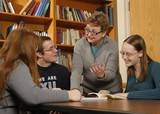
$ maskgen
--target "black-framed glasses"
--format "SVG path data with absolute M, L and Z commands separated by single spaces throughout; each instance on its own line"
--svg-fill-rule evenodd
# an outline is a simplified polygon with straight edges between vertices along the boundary
M 120 51 L 120 53 L 122 56 L 127 55 L 125 56 L 130 57 L 136 54 L 137 53 L 139 52 L 137 52 L 133 53 Z
M 43 51 L 53 51 L 57 49 L 57 46 L 52 46 L 48 49 L 44 49 Z
M 83 29 L 85 30 L 85 34 L 88 35 L 90 32 L 92 36 L 95 36 L 102 32 L 102 31 L 97 32 L 95 31 L 91 31 L 87 28 Z

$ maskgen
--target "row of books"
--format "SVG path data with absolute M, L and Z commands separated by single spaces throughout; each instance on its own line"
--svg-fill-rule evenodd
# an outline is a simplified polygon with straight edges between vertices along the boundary
M 14 24 L 8 27 L 7 29 L 6 38 L 10 32 L 16 29 L 20 28 L 24 28 L 25 26 L 25 22 L 24 21 L 20 21 L 20 22 Z M 48 35 L 47 31 L 35 30 L 33 30 L 33 34 L 34 33 L 39 36 L 48 36 Z M 4 39 L 5 39 L 5 38 L 4 37 Z
M 57 19 L 62 19 L 74 21 L 81 22 L 85 22 L 87 18 L 91 15 L 91 12 L 86 11 L 78 9 L 67 7 L 69 6 L 64 6 L 56 5 L 56 15 Z
M 42 0 L 41 2 L 37 2 L 34 0 L 29 0 L 26 4 L 21 10 L 19 13 L 20 14 L 26 15 L 39 16 L 45 16 L 47 12 L 48 8 L 49 10 L 50 0 Z
M 69 53 L 63 53 L 62 55 L 61 50 L 62 49 L 58 49 L 58 59 L 57 63 L 67 67 L 69 70 L 70 72 L 72 69 L 72 55 Z
M 33 34 L 34 33 L 39 36 L 48 36 L 48 35 L 47 31 L 35 30 L 33 30 Z
M 20 10 L 19 14 L 27 15 L 32 16 L 30 15 L 35 16 L 45 16 L 49 8 L 50 2 L 50 0 L 43 0 L 40 2 L 36 2 L 36 0 L 28 0 L 28 1 L 24 7 Z M 0 0 L 0 11 L 3 12 L 14 13 L 14 14 L 16 13 L 14 8 L 11 2 L 8 2 L 8 0 Z
M 25 24 L 25 22 L 24 21 L 20 21 L 20 22 L 14 24 L 8 27 L 7 29 L 6 38 L 10 32 L 18 28 L 24 28 Z
M 97 11 L 101 11 L 106 14 L 108 15 L 110 24 L 112 27 L 114 24 L 113 18 L 114 20 L 113 15 L 113 9 L 110 5 L 109 7 L 108 4 L 104 4 L 102 5 L 95 10 Z
M 81 31 L 73 29 L 68 29 L 64 30 L 60 29 L 57 29 L 57 44 L 62 44 L 71 45 L 75 45 L 75 44 L 80 38 L 84 37 L 84 33 L 85 35 L 84 31 Z
M 91 17 L 91 12 L 86 11 L 78 9 L 73 8 L 66 6 L 64 6 L 56 5 L 56 15 L 57 19 L 62 19 L 74 21 L 81 22 L 85 22 L 90 15 Z M 97 11 L 101 11 L 108 15 L 109 17 L 109 19 L 110 25 L 114 25 L 113 16 L 113 8 L 107 4 L 104 4 L 102 5 L 96 9 L 94 10 Z
M 15 15 L 15 11 L 11 2 L 8 2 L 8 0 L 0 0 L 0 12 L 14 13 Z

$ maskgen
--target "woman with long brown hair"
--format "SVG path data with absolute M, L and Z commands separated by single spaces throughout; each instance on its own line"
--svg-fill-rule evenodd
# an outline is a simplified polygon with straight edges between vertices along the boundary
M 122 55 L 122 57 L 127 67 L 127 83 L 125 93 L 121 93 L 115 94 L 124 97 L 122 98 L 131 99 L 160 99 L 160 63 L 152 60 L 147 53 L 147 50 L 145 42 L 142 36 L 138 35 L 132 35 L 125 39 L 122 46 L 122 50 L 120 52 Z
M 24 29 L 16 29 L 10 33 L 0 52 L 0 114 L 17 114 L 18 112 L 18 105 L 22 103 L 22 102 L 27 105 L 34 105 L 47 102 L 62 102 L 71 100 L 72 101 L 79 101 L 81 97 L 80 91 L 76 90 L 67 91 L 65 90 L 54 90 L 43 88 L 40 87 L 39 77 L 37 69 L 37 57 L 36 55 L 39 50 L 38 50 L 42 43 L 41 38 L 33 33 Z M 16 99 L 20 100 L 18 101 L 18 103 Z

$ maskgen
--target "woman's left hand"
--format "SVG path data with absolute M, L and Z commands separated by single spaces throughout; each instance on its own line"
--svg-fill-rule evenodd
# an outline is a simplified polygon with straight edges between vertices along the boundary
M 96 78 L 101 78 L 99 79 L 104 78 L 105 74 L 104 69 L 105 71 L 105 64 L 104 63 L 102 64 L 96 64 L 98 65 L 95 64 L 91 65 L 90 70 L 92 72 L 98 77 Z

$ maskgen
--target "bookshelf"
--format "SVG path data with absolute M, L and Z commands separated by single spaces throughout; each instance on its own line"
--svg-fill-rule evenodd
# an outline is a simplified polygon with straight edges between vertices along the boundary
M 23 28 L 25 28 L 32 31 L 35 30 L 43 31 L 47 31 L 49 36 L 52 37 L 53 37 L 54 26 L 55 24 L 53 20 L 54 15 L 53 10 L 54 2 L 51 0 L 50 2 L 50 6 L 47 13 L 48 13 L 45 17 L 35 16 L 31 16 L 20 14 L 19 13 L 20 11 L 25 5 L 28 1 L 29 0 L 8 0 L 8 2 L 11 2 L 15 11 L 15 14 L 6 12 L 0 12 L 0 31 L 6 39 L 7 28 L 12 25 L 21 21 L 24 21 L 25 25 L 25 27 Z M 41 2 L 41 0 L 36 0 L 37 2 Z M 2 42 L 1 40 L 0 42 Z
M 67 3 L 66 0 L 56 0 L 56 1 L 55 5 L 64 6 L 64 7 L 67 6 L 71 8 L 79 9 L 87 11 L 92 13 L 94 11 L 99 7 L 103 5 L 103 4 L 107 4 L 109 6 L 113 8 L 113 12 L 114 16 L 112 16 L 116 18 L 115 5 L 114 0 L 67 0 Z M 82 31 L 83 30 L 85 26 L 85 22 L 79 22 L 68 20 L 60 19 L 56 19 L 56 29 L 63 29 L 61 30 L 68 29 L 74 29 Z M 115 40 L 116 40 L 116 22 L 114 18 L 114 25 L 110 26 L 109 32 L 108 35 Z M 58 46 L 59 47 L 63 48 L 61 47 L 71 48 L 71 51 L 74 46 L 67 46 L 63 44 L 57 44 Z M 57 37 L 57 33 L 56 32 L 54 37 L 56 38 Z M 56 39 L 55 38 L 55 43 L 56 43 Z M 55 14 L 57 13 L 55 10 Z M 56 6 L 55 7 L 56 9 Z
M 57 30 L 60 29 L 64 30 L 69 29 L 73 29 L 77 30 L 81 32 L 84 32 L 85 22 L 80 22 L 69 20 L 61 19 L 57 19 L 56 16 L 57 11 L 56 10 L 56 5 L 67 6 L 71 8 L 73 8 L 83 10 L 90 12 L 92 12 L 96 10 L 96 8 L 100 7 L 101 5 L 106 4 L 111 7 L 113 8 L 114 20 L 114 25 L 110 26 L 109 32 L 108 35 L 115 40 L 116 40 L 116 23 L 115 18 L 116 20 L 115 5 L 114 0 L 50 0 L 50 4 L 49 8 L 45 17 L 37 16 L 32 16 L 20 14 L 19 13 L 29 0 L 8 0 L 8 2 L 11 2 L 15 11 L 15 14 L 6 12 L 0 12 L 0 32 L 4 35 L 2 36 L 6 37 L 7 29 L 10 26 L 20 21 L 24 21 L 25 23 L 25 28 L 33 31 L 34 30 L 46 31 L 48 32 L 48 36 L 52 38 L 52 39 L 59 49 L 61 49 L 62 52 L 60 53 L 63 54 L 68 53 L 73 54 L 73 49 L 74 45 L 61 44 L 57 44 Z M 0 40 L 1 45 L 5 40 Z M 34 0 L 37 2 L 41 2 L 41 0 Z
M 114 25 L 111 25 L 109 30 L 108 35 L 115 40 L 116 40 L 116 14 L 115 10 L 116 6 L 114 0 L 57 0 L 54 2 L 56 2 L 54 7 L 55 7 L 56 9 L 57 5 L 64 7 L 68 7 L 71 8 L 78 9 L 90 12 L 92 13 L 94 11 L 99 7 L 100 7 L 104 4 L 107 4 L 108 7 L 112 7 L 113 9 L 113 14 L 114 20 L 113 20 Z M 75 29 L 81 31 L 83 31 L 86 25 L 85 22 L 80 22 L 69 20 L 58 18 L 56 18 L 55 21 L 56 25 L 55 25 L 56 30 L 61 29 L 63 30 L 68 29 Z M 57 43 L 57 44 L 58 48 L 60 48 L 62 52 L 61 52 L 62 54 L 69 53 L 73 54 L 73 51 L 74 45 L 70 44 L 72 45 L 64 44 L 58 44 L 56 40 L 58 39 L 54 39 L 55 44 Z M 57 38 L 57 33 L 53 34 L 55 35 L 54 38 Z M 55 13 L 56 16 L 57 14 L 56 15 L 57 12 L 57 8 L 54 13 Z

